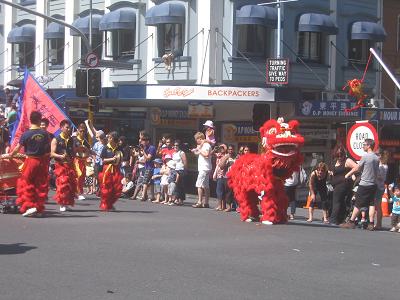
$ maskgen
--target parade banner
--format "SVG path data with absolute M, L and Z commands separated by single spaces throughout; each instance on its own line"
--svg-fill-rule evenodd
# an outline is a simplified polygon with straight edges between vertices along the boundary
M 40 111 L 43 118 L 47 118 L 49 121 L 48 131 L 54 135 L 58 135 L 59 127 L 60 122 L 65 119 L 69 120 L 62 110 L 48 94 L 27 69 L 25 71 L 23 83 L 18 102 L 19 102 L 18 115 L 16 123 L 12 134 L 11 149 L 14 149 L 19 142 L 21 135 L 31 126 L 29 118 L 32 111 Z

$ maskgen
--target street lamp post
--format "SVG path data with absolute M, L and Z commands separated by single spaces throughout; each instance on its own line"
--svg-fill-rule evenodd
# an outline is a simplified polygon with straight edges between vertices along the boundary
M 295 2 L 299 0 L 278 0 L 274 2 L 263 3 L 257 4 L 260 6 L 268 5 L 272 5 L 276 4 L 277 10 L 277 46 L 276 51 L 277 49 L 276 57 L 279 58 L 281 57 L 281 4 L 289 2 Z

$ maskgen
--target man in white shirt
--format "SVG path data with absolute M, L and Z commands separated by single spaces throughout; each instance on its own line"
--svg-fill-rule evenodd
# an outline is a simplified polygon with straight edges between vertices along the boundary
M 196 186 L 198 190 L 198 200 L 196 204 L 192 205 L 192 207 L 197 208 L 209 208 L 209 179 L 210 173 L 212 169 L 211 160 L 211 146 L 205 139 L 205 135 L 201 132 L 197 132 L 194 137 L 198 146 L 191 151 L 198 156 L 198 172 L 199 172 L 196 183 Z

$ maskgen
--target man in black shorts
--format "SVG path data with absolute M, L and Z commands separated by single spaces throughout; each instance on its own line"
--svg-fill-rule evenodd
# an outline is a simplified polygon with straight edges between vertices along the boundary
M 375 210 L 374 201 L 377 187 L 376 182 L 379 170 L 379 158 L 374 152 L 375 142 L 371 139 L 365 139 L 363 145 L 363 149 L 366 153 L 362 157 L 357 166 L 356 166 L 345 175 L 345 178 L 349 178 L 355 173 L 361 171 L 361 178 L 355 197 L 355 205 L 350 219 L 347 223 L 341 224 L 340 227 L 348 229 L 354 229 L 355 225 L 354 221 L 359 213 L 361 207 L 369 207 L 369 216 L 370 222 L 367 229 L 373 232 L 374 228 L 374 218 Z

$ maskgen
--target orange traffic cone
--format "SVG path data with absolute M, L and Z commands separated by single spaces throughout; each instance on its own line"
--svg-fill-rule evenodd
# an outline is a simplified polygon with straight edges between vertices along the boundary
M 311 203 L 311 197 L 310 192 L 307 197 L 306 205 L 302 207 L 306 209 L 310 207 Z
M 388 217 L 390 216 L 389 205 L 389 200 L 388 191 L 386 187 L 383 195 L 382 196 L 381 206 L 382 214 L 383 217 Z

